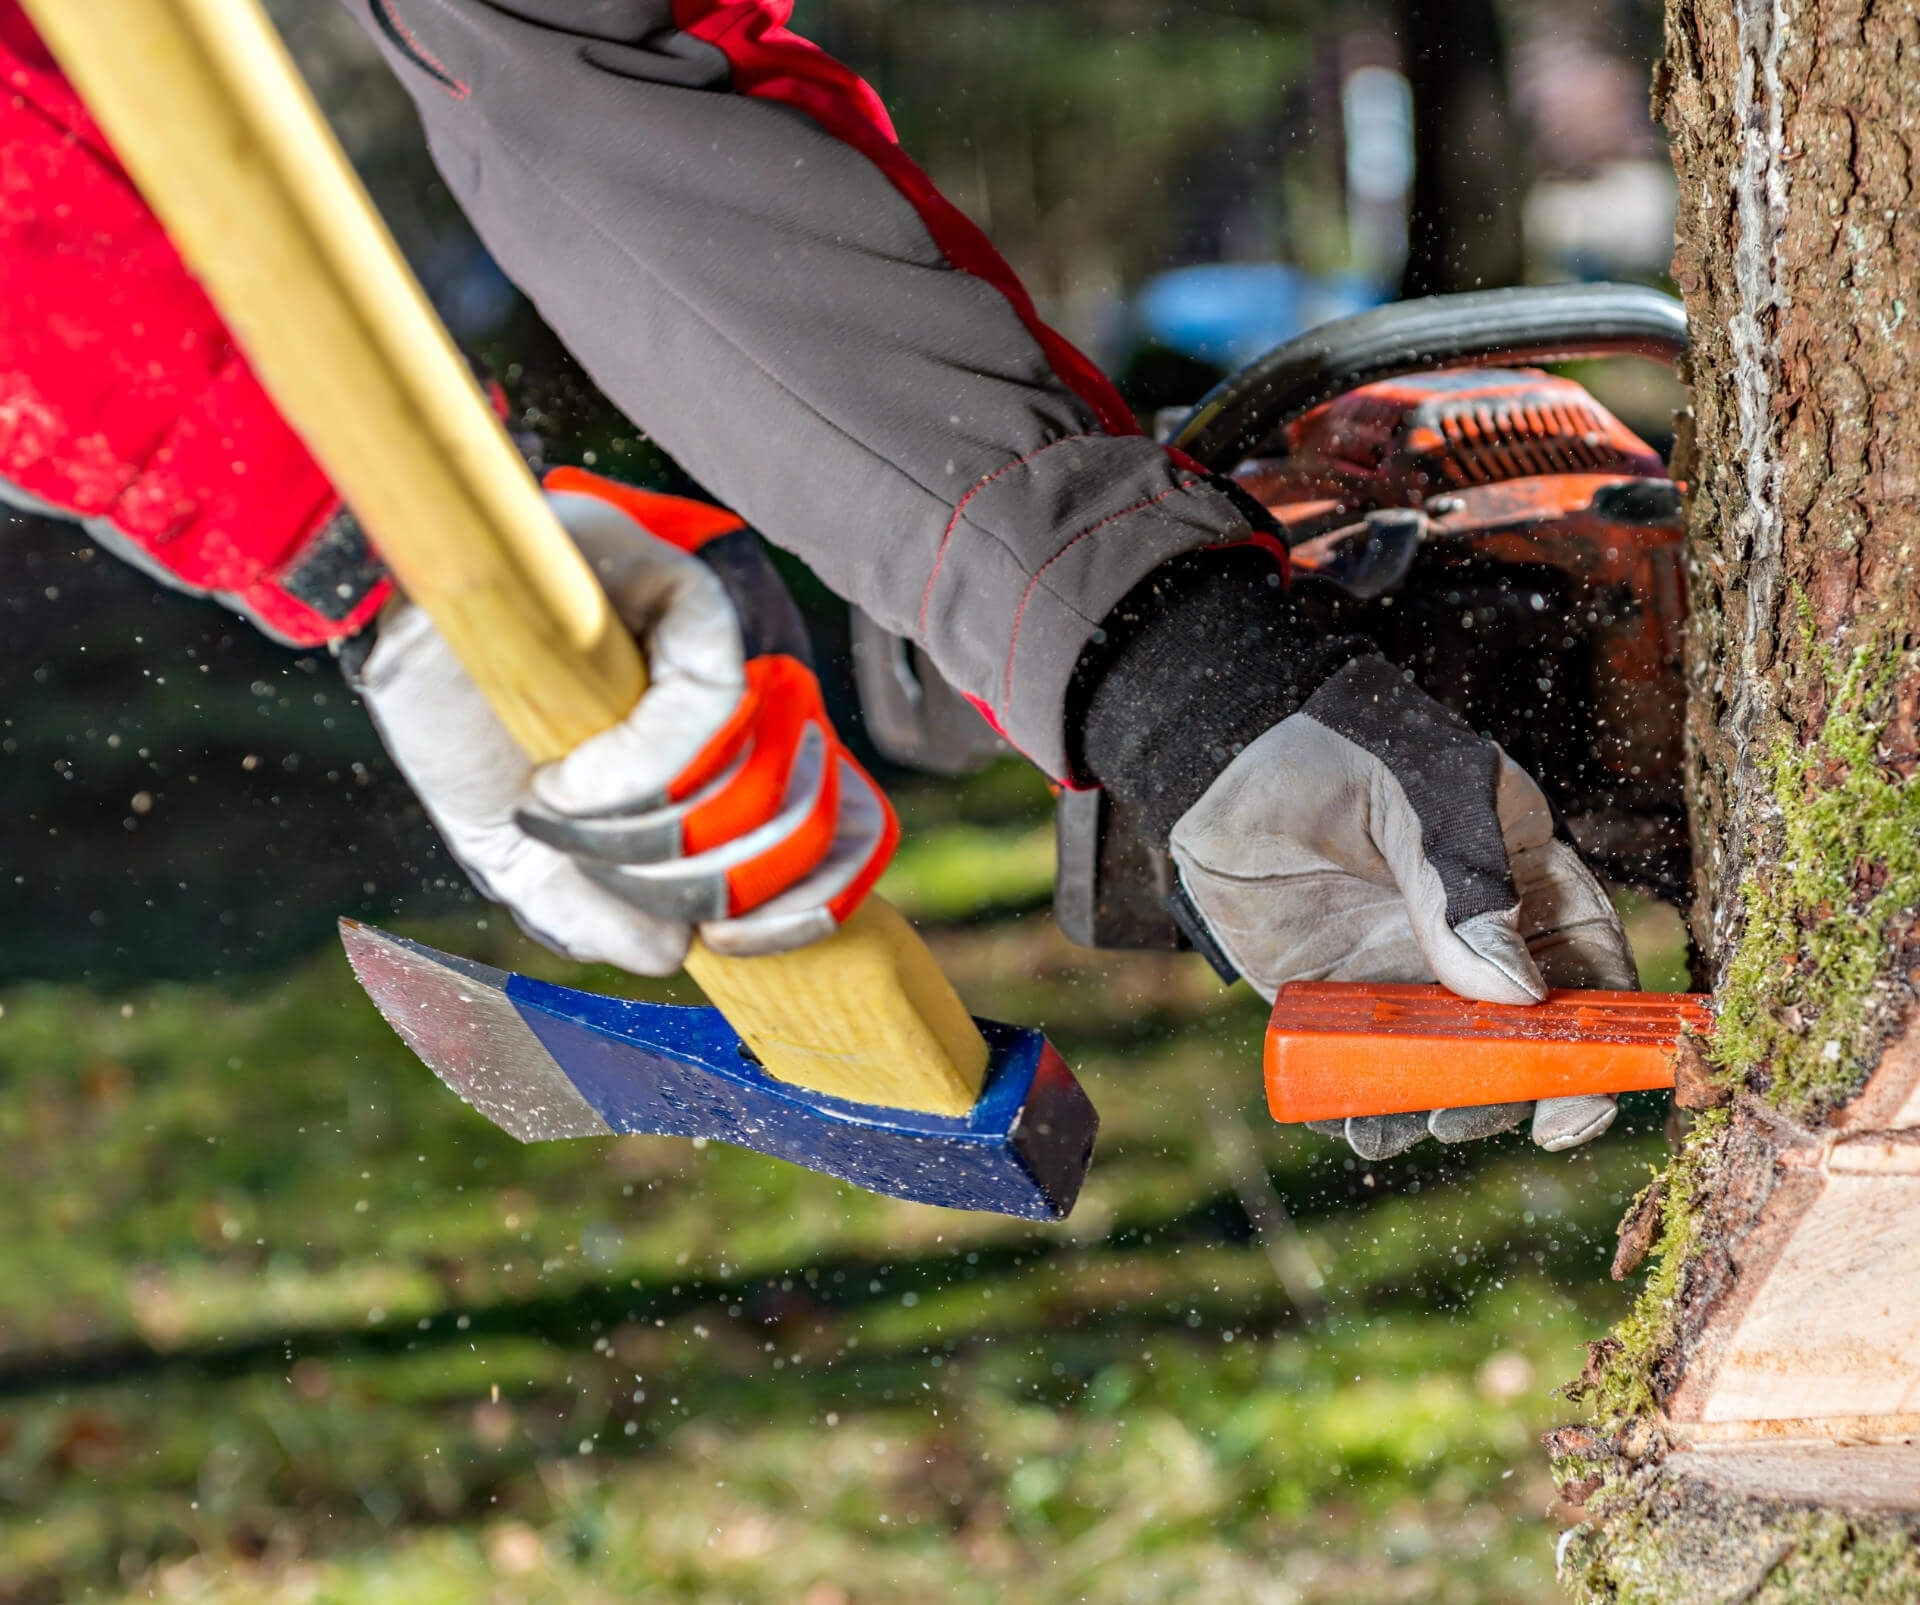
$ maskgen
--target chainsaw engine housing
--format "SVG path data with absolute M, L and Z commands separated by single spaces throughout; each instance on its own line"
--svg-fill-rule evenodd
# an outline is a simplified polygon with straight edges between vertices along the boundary
M 1303 415 L 1236 469 L 1233 477 L 1273 513 L 1291 549 L 1294 592 L 1328 632 L 1365 635 L 1439 701 L 1496 741 L 1538 780 L 1582 851 L 1608 879 L 1684 904 L 1690 872 L 1682 777 L 1682 640 L 1685 618 L 1682 496 L 1657 454 L 1575 382 L 1539 370 L 1468 368 L 1395 378 L 1359 387 Z M 1058 917 L 1072 939 L 1100 947 L 1164 947 L 1175 942 L 1171 866 L 1133 837 L 1129 822 L 1095 793 L 1062 797 Z
M 1285 458 L 1245 462 L 1235 476 L 1275 514 L 1293 550 L 1296 592 L 1327 630 L 1366 635 L 1436 698 L 1501 745 L 1543 785 L 1580 849 L 1610 878 L 1680 901 L 1689 881 L 1682 769 L 1683 521 L 1680 491 L 1655 453 L 1573 381 L 1537 371 L 1478 369 L 1405 377 L 1363 387 L 1308 414 L 1290 428 Z

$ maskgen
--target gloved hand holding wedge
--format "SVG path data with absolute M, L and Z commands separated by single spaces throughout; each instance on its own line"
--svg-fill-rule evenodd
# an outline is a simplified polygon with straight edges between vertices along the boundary
M 1106 658 L 1092 666 L 1082 740 L 1087 767 L 1166 837 L 1192 932 L 1269 1001 L 1287 981 L 1435 982 L 1477 1000 L 1522 1006 L 1545 1000 L 1549 987 L 1635 988 L 1635 969 L 1622 927 L 1599 883 L 1561 836 L 1540 788 L 1491 741 L 1481 738 L 1360 641 L 1320 635 L 1282 589 L 1276 557 L 1244 547 L 1189 557 L 1169 566 L 1109 621 Z M 1614 1119 L 1615 1099 L 1601 1094 L 1348 1119 L 1330 1127 L 1367 1159 L 1385 1158 L 1430 1135 L 1447 1142 L 1490 1136 L 1531 1116 L 1534 1141 L 1555 1150 L 1598 1137 Z

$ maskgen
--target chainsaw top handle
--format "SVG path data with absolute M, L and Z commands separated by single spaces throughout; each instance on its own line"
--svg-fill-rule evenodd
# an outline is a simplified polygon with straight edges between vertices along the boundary
M 1495 363 L 1533 364 L 1602 356 L 1637 355 L 1675 365 L 1688 349 L 1686 318 L 1680 301 L 1646 286 L 1613 284 L 1578 284 L 1481 291 L 1400 302 L 1322 325 L 1276 348 L 1231 375 L 1199 402 L 1170 441 L 1209 470 L 1228 471 L 1313 408 L 1361 385 L 1416 372 Z

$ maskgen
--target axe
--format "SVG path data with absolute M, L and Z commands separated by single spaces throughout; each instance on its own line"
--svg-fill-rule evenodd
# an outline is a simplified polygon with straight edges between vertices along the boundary
M 257 0 L 27 0 L 27 9 L 280 405 L 355 510 L 407 596 L 426 611 L 513 736 L 535 761 L 551 761 L 627 715 L 646 685 L 641 656 L 485 402 L 347 163 Z M 686 968 L 718 1008 L 674 1008 L 622 1002 L 510 976 L 351 923 L 342 930 L 357 976 L 403 1037 L 464 1100 L 521 1140 L 636 1131 L 723 1138 L 895 1196 L 1037 1218 L 1065 1216 L 1089 1165 L 1098 1118 L 1084 1093 L 1040 1033 L 973 1021 L 925 946 L 896 910 L 872 895 L 834 936 L 792 954 L 738 960 L 695 945 Z

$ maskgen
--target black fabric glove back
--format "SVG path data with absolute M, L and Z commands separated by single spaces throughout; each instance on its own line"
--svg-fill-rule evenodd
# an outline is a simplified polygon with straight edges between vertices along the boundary
M 1133 590 L 1104 622 L 1079 661 L 1075 683 L 1079 740 L 1071 750 L 1081 771 L 1137 810 L 1154 842 L 1164 845 L 1174 825 L 1246 745 L 1293 712 L 1339 667 L 1370 648 L 1363 639 L 1325 637 L 1286 590 L 1276 554 L 1249 543 L 1190 552 L 1163 565 Z

